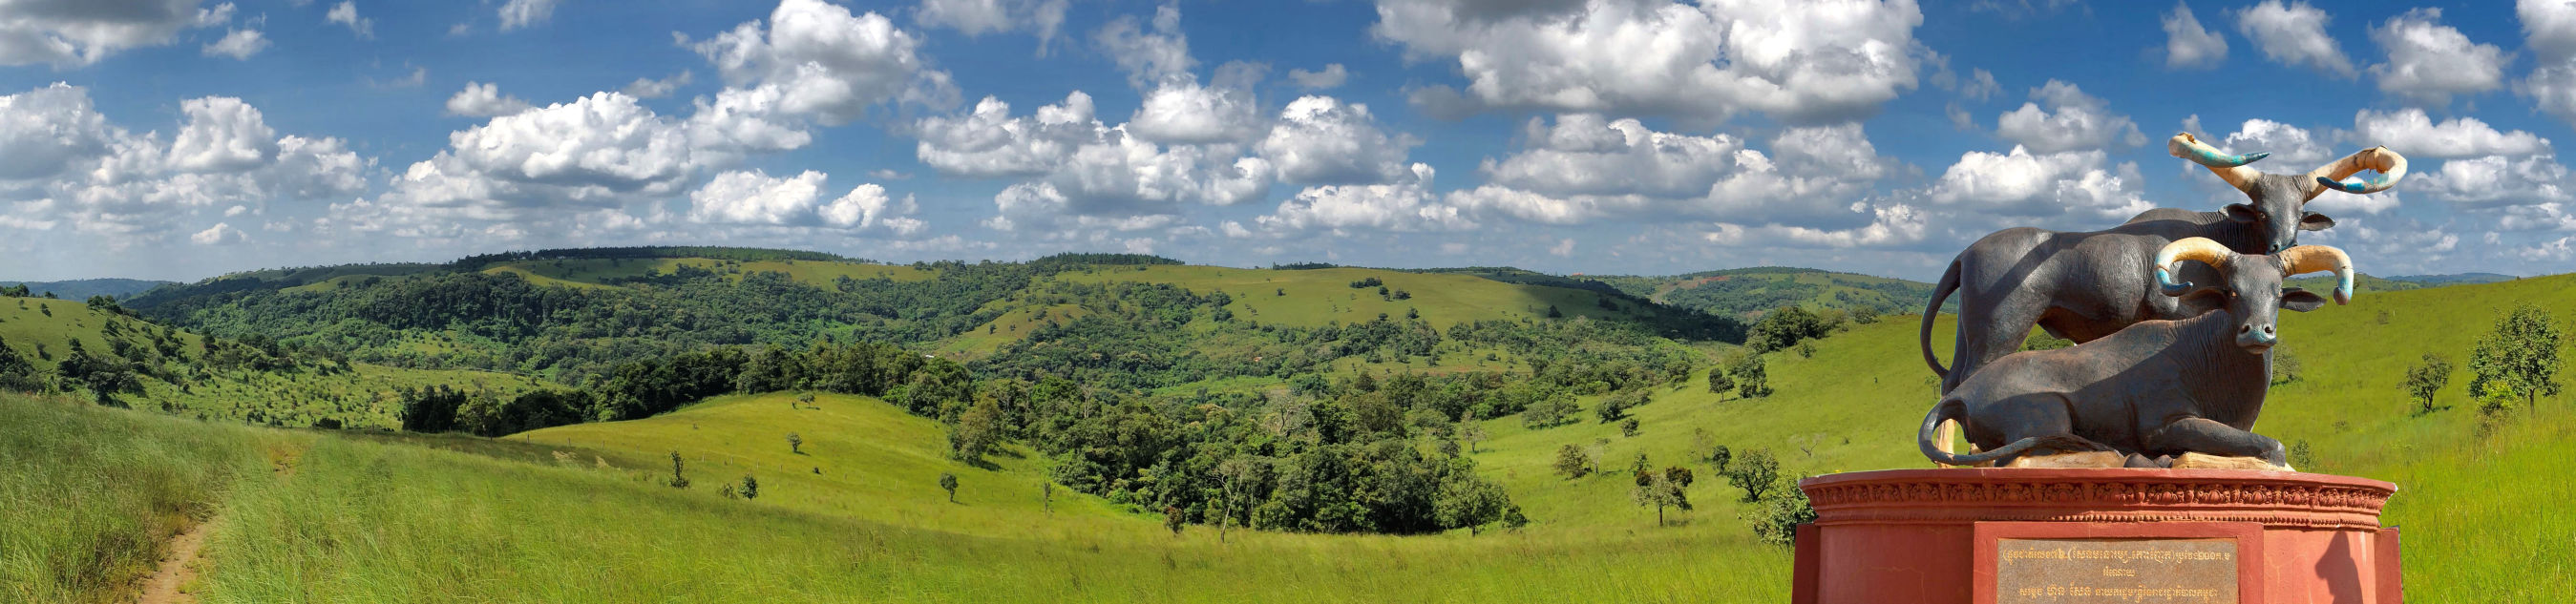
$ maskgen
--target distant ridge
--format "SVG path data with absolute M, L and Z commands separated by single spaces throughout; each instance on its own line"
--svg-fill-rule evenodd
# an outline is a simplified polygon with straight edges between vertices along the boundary
M 96 295 L 104 295 L 121 299 L 128 298 L 160 286 L 176 284 L 169 281 L 126 279 L 122 278 L 95 278 L 75 280 L 35 282 L 0 281 L 0 287 L 9 287 L 24 284 L 34 294 L 40 296 L 47 292 L 53 292 L 59 299 L 84 300 Z

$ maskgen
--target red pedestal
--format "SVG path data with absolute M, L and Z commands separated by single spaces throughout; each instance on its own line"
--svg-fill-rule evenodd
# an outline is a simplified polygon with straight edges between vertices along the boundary
M 2379 526 L 2379 513 L 2396 485 L 2365 479 L 2319 474 L 2224 470 L 2107 469 L 1925 469 L 1842 473 L 1800 481 L 1819 517 L 1797 534 L 1793 600 L 1801 604 L 2075 602 L 2298 604 L 2324 603 L 2391 604 L 2403 601 L 2396 528 Z M 2050 559 L 2052 572 L 2124 573 L 2133 565 L 2186 573 L 2178 583 L 2200 588 L 2147 592 L 2116 577 L 2086 579 L 2115 589 L 2066 580 L 2069 591 L 2026 592 L 2039 549 L 2051 543 L 2079 555 L 2116 555 L 2128 549 L 2188 549 L 2197 541 L 2220 553 L 2202 553 L 2196 567 L 2167 558 L 2093 567 Z M 1999 558 L 2017 563 L 1998 575 Z M 2232 576 L 2236 589 L 2212 588 Z

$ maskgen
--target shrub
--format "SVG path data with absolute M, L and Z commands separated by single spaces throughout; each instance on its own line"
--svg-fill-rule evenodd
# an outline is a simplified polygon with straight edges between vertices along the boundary
M 1552 467 L 1557 472 L 1563 474 L 1569 479 L 1578 479 L 1590 473 L 1590 465 L 1588 456 L 1579 446 L 1568 444 L 1560 448 Z
M 685 489 L 691 484 L 684 474 L 684 462 L 680 453 L 673 451 L 670 455 L 674 475 L 668 484 L 674 488 Z
M 1640 428 L 1640 423 L 1638 419 L 1631 417 L 1622 422 L 1620 426 L 1623 436 L 1632 437 L 1638 435 Z
M 1789 546 L 1794 544 L 1797 526 L 1815 521 L 1816 514 L 1804 492 L 1793 485 L 1775 485 L 1764 490 L 1764 495 L 1743 513 L 1757 538 L 1766 543 L 1779 546 Z

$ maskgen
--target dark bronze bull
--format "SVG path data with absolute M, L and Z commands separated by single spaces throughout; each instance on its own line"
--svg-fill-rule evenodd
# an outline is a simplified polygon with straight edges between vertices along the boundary
M 2288 466 L 2280 441 L 2249 432 L 2260 413 L 2269 382 L 2272 347 L 2279 342 L 2275 320 L 2280 309 L 2304 312 L 2323 306 L 2326 298 L 2302 289 L 2282 287 L 2286 276 L 2331 270 L 2340 278 L 2333 297 L 2338 304 L 2348 303 L 2354 282 L 2349 259 L 2341 250 L 2324 246 L 2298 246 L 2273 254 L 2239 254 L 2208 238 L 2189 238 L 2163 246 L 2150 265 L 2163 297 L 2201 297 L 2219 310 L 2179 320 L 2148 320 L 2076 347 L 2006 355 L 1960 383 L 1927 413 L 1917 439 L 1923 453 L 1936 462 L 1953 465 L 2008 464 L 2019 456 L 2048 452 L 2116 451 L 2133 467 L 2164 467 L 2182 453 L 2260 458 L 2276 466 Z M 1969 439 L 1984 452 L 1963 455 L 1947 452 L 1936 434 L 1942 422 L 1960 420 Z M 2192 261 L 2210 268 L 2219 281 L 2176 282 L 2172 277 Z

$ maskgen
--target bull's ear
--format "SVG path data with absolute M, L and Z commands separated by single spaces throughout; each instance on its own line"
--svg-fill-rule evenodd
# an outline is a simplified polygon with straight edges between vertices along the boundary
M 2300 222 L 2299 229 L 2307 231 L 2320 231 L 2328 229 L 2336 225 L 2334 220 L 2320 213 L 2308 212 L 2303 215 Z
M 2318 294 L 2299 288 L 2288 288 L 2283 291 L 2280 301 L 2283 309 L 2299 312 L 2308 312 L 2320 308 L 2326 304 L 2326 298 Z
M 2240 203 L 2227 205 L 2223 210 L 2229 219 L 2239 223 L 2253 223 L 2259 220 L 2260 216 L 2259 211 L 2249 205 Z

